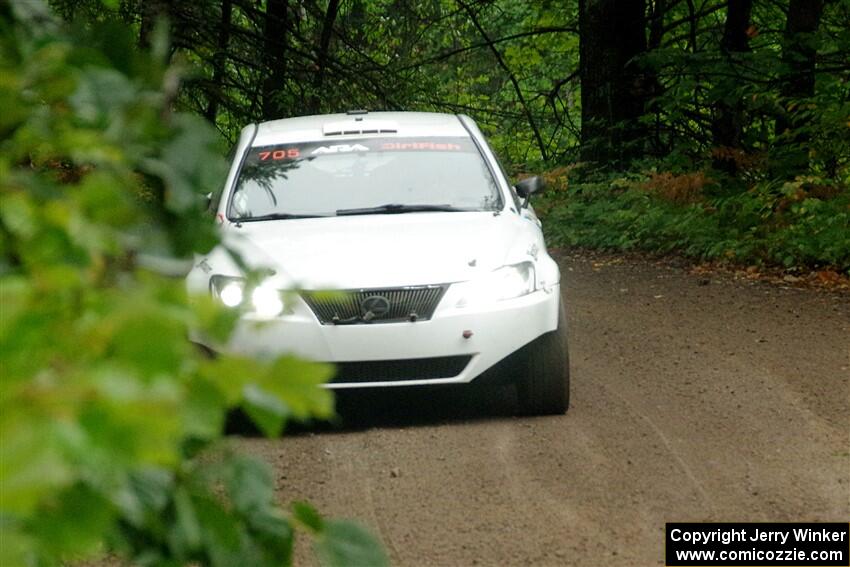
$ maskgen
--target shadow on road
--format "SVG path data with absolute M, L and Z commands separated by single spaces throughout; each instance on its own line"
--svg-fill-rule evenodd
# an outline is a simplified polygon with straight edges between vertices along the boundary
M 331 427 L 346 429 L 360 429 L 372 427 L 399 427 L 423 425 L 463 420 L 474 420 L 513 416 L 517 410 L 515 389 L 510 386 L 489 385 L 485 386 L 465 386 L 427 387 L 337 391 L 337 404 L 338 422 Z
M 498 419 L 517 415 L 516 391 L 511 385 L 490 384 L 478 386 L 465 385 L 343 390 L 335 390 L 337 416 L 331 422 L 289 423 L 286 432 L 287 436 L 309 433 L 358 431 L 365 429 L 389 427 L 396 428 L 422 426 L 463 421 Z M 258 435 L 258 432 L 244 415 L 231 415 L 227 427 L 228 433 L 251 436 Z

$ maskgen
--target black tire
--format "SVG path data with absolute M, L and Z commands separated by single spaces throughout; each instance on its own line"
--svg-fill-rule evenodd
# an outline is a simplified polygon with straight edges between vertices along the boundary
M 563 303 L 561 303 L 557 329 L 543 335 L 527 345 L 524 366 L 525 375 L 520 377 L 517 383 L 520 412 L 525 415 L 561 415 L 566 413 L 569 407 L 570 389 L 570 377 L 566 318 Z

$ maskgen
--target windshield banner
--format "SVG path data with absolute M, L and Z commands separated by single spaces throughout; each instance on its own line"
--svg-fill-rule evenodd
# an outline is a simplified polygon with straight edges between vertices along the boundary
M 457 152 L 474 153 L 478 151 L 470 138 L 456 137 L 418 138 L 377 138 L 353 139 L 342 141 L 318 141 L 294 144 L 283 144 L 251 148 L 246 160 L 247 164 L 274 163 L 284 161 L 293 161 L 314 158 L 327 155 L 386 152 Z

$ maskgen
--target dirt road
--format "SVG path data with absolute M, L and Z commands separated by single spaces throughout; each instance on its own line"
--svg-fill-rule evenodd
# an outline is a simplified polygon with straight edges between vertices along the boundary
M 511 390 L 375 395 L 341 399 L 345 427 L 329 431 L 305 431 L 280 440 L 246 439 L 244 447 L 275 465 L 280 500 L 308 499 L 329 515 L 360 518 L 380 535 L 396 565 L 662 565 L 665 521 L 847 521 L 850 517 L 850 296 L 689 275 L 680 269 L 633 261 L 611 262 L 573 256 L 561 258 L 569 320 L 573 383 L 572 408 L 566 417 L 516 418 Z

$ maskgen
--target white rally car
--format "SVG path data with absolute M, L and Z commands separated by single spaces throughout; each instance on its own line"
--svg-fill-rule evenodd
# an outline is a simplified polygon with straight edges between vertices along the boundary
M 337 372 L 329 388 L 360 388 L 467 383 L 491 377 L 516 381 L 522 411 L 533 414 L 564 413 L 569 405 L 569 368 L 559 269 L 546 250 L 540 224 L 527 199 L 543 185 L 537 176 L 511 185 L 481 132 L 468 116 L 432 113 L 352 111 L 346 114 L 293 118 L 244 127 L 224 189 L 213 205 L 222 233 L 222 245 L 199 259 L 186 280 L 190 293 L 210 293 L 227 307 L 240 310 L 238 325 L 226 344 L 213 344 L 198 335 L 192 339 L 214 350 L 264 357 L 290 354 L 336 364 Z M 267 275 L 260 281 L 247 279 L 228 249 L 236 251 L 244 265 Z

